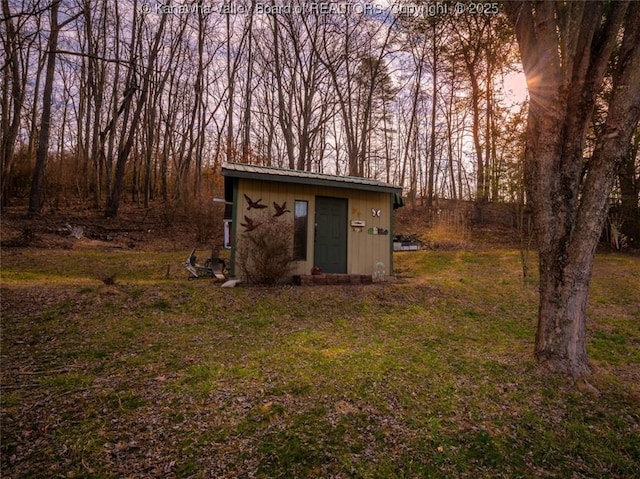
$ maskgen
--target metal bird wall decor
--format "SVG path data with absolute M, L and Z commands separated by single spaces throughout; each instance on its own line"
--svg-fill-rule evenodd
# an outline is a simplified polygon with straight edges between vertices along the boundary
M 263 209 L 268 207 L 267 205 L 259 204 L 262 200 L 262 198 L 258 199 L 259 200 L 254 201 L 246 194 L 244 194 L 245 199 L 247 200 L 248 204 L 247 210 L 249 210 L 253 208 L 256 209 Z
M 246 223 L 241 223 L 239 224 L 245 228 L 245 232 L 249 232 L 254 230 L 261 225 L 262 225 L 262 222 L 257 222 L 251 218 L 245 215 L 244 218 Z
M 272 216 L 277 217 L 281 216 L 284 214 L 288 212 L 290 212 L 290 210 L 286 209 L 286 204 L 287 204 L 286 200 L 282 205 L 278 205 L 274 200 L 273 205 L 275 209 L 276 213 Z

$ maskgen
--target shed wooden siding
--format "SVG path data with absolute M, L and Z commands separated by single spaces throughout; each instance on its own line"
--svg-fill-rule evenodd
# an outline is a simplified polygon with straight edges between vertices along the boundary
M 281 205 L 286 201 L 287 207 L 291 212 L 280 217 L 287 220 L 291 229 L 291 250 L 293 250 L 293 214 L 295 200 L 308 201 L 307 260 L 294 262 L 292 274 L 309 274 L 313 266 L 314 242 L 315 197 L 320 196 L 348 199 L 347 222 L 347 272 L 354 274 L 374 274 L 378 263 L 382 263 L 385 275 L 391 275 L 393 270 L 392 259 L 392 201 L 390 193 L 382 192 L 278 182 L 240 178 L 238 181 L 236 222 L 234 222 L 235 238 L 240 241 L 245 229 L 238 223 L 244 223 L 244 215 L 258 219 L 263 213 L 271 217 L 275 211 L 273 201 Z M 244 196 L 245 194 L 255 201 L 261 198 L 261 204 L 268 206 L 268 210 L 247 209 L 249 205 Z M 363 220 L 366 225 L 359 233 L 350 226 L 350 220 Z M 388 231 L 388 235 L 374 235 L 368 233 L 369 228 L 382 228 Z M 371 209 L 382 211 L 380 217 L 372 217 Z M 237 263 L 234 268 L 236 272 L 240 271 Z

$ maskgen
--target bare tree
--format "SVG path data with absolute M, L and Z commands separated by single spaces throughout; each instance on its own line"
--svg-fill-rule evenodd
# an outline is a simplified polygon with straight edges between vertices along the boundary
M 245 18 L 245 22 L 240 29 L 236 26 L 236 19 L 232 23 L 231 19 L 237 16 L 230 13 L 226 13 L 226 63 L 227 83 L 226 87 L 227 97 L 226 108 L 227 106 L 226 125 L 226 161 L 230 162 L 234 161 L 236 153 L 235 140 L 235 136 L 236 132 L 234 127 L 236 106 L 236 83 L 238 80 L 238 73 L 241 69 L 245 45 L 249 42 L 252 32 L 253 21 L 255 2 L 252 2 L 248 18 Z M 239 39 L 235 43 L 234 39 L 239 36 L 233 34 L 239 29 L 240 31 Z
M 386 59 L 391 44 L 393 28 L 387 22 L 369 23 L 364 16 L 355 19 L 349 12 L 332 17 L 332 23 L 323 32 L 323 40 L 316 48 L 320 49 L 319 57 L 331 80 L 341 118 L 348 163 L 348 174 L 352 176 L 363 176 L 365 164 L 368 158 L 372 130 L 374 123 L 376 101 L 385 97 L 385 87 L 388 91 L 388 73 Z
M 282 50 L 283 48 L 281 44 L 282 40 L 280 21 L 277 15 L 274 15 L 272 20 L 273 30 L 273 52 L 274 74 L 277 86 L 278 110 L 278 118 L 285 143 L 288 162 L 288 167 L 292 169 L 295 168 L 295 150 L 293 128 L 293 83 L 295 80 L 295 72 L 292 72 L 288 77 L 291 84 L 286 86 L 286 77 L 284 77 L 284 70 Z M 288 95 L 285 89 L 289 89 L 290 93 Z
M 37 102 L 41 70 L 47 55 L 40 54 L 36 60 L 36 73 L 31 70 L 34 49 L 41 50 L 38 44 L 40 37 L 37 30 L 42 14 L 49 8 L 36 5 L 22 5 L 23 10 L 13 12 L 7 0 L 2 0 L 2 19 L 0 33 L 4 52 L 1 57 L 2 68 L 0 129 L 1 127 L 0 146 L 1 207 L 8 204 L 12 191 L 11 185 L 16 159 L 16 144 L 25 106 L 29 78 L 36 78 L 35 92 L 33 99 L 29 145 L 27 149 L 27 156 L 31 151 L 35 141 L 31 139 L 37 130 Z M 28 23 L 35 21 L 36 32 L 29 31 Z
M 42 206 L 42 200 L 47 159 L 48 155 L 51 121 L 51 111 L 56 60 L 56 55 L 59 31 L 78 17 L 80 13 L 70 17 L 59 25 L 58 20 L 58 11 L 60 0 L 51 3 L 50 14 L 50 31 L 47 46 L 47 63 L 45 81 L 43 92 L 41 123 L 38 139 L 38 144 L 36 154 L 36 161 L 32 181 L 28 210 L 29 216 L 40 214 Z
M 435 176 L 436 152 L 436 117 L 438 109 L 437 105 L 438 101 L 438 81 L 439 57 L 440 45 L 438 43 L 438 38 L 442 30 L 439 26 L 437 21 L 432 21 L 430 26 L 431 34 L 431 77 L 432 82 L 431 97 L 431 113 L 430 130 L 429 153 L 429 161 L 427 187 L 427 206 L 431 207 L 433 205 Z
M 409 197 L 413 203 L 416 196 L 418 187 L 417 156 L 419 151 L 418 142 L 418 131 L 420 127 L 418 116 L 419 113 L 424 114 L 421 110 L 423 93 L 422 86 L 424 73 L 427 67 L 430 40 L 429 35 L 425 34 L 410 35 L 409 44 L 413 66 L 412 91 L 410 97 L 409 113 L 408 117 L 409 121 L 403 143 L 402 158 L 401 183 L 404 183 L 407 175 L 407 169 L 410 168 L 409 181 Z M 434 79 L 432 85 L 436 84 Z
M 119 146 L 113 185 L 104 215 L 111 218 L 117 216 L 122 191 L 126 163 L 133 146 L 135 136 L 149 92 L 151 77 L 159 50 L 167 19 L 167 13 L 163 11 L 156 31 L 142 79 L 141 91 L 139 92 L 131 122 L 123 128 Z M 136 39 L 136 35 L 132 35 L 132 46 L 131 50 L 132 60 L 129 72 L 127 86 L 131 89 L 137 89 L 137 82 L 135 70 L 135 57 L 137 49 L 135 42 L 140 42 L 141 38 Z M 126 107 L 125 120 L 129 113 L 130 103 Z M 134 5 L 134 18 L 139 14 L 135 5 Z

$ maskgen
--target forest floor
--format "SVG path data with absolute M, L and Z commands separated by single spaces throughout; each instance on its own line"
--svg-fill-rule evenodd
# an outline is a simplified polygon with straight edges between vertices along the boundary
M 221 247 L 223 243 L 222 228 L 223 206 L 214 203 L 190 209 L 158 202 L 147 208 L 127 202 L 123 203 L 118 218 L 106 219 L 101 210 L 78 204 L 69 204 L 62 208 L 46 208 L 43 214 L 34 218 L 26 218 L 27 205 L 24 201 L 19 204 L 4 209 L 0 217 L 2 246 L 73 249 L 92 248 L 141 250 L 150 251 L 174 251 L 197 246 L 201 248 Z M 413 208 L 407 206 L 395 211 L 394 233 L 416 237 L 426 249 L 438 250 L 468 249 L 501 247 L 518 247 L 520 240 L 514 229 L 494 225 L 458 224 L 451 226 L 445 223 L 431 224 L 425 209 L 420 206 Z
M 26 204 L 21 204 L 3 209 L 1 217 L 2 247 L 22 247 L 76 249 L 88 248 L 110 250 L 174 251 L 180 249 L 222 242 L 222 218 L 223 210 L 220 205 L 212 204 L 195 211 L 173 206 L 167 206 L 159 202 L 147 209 L 130 203 L 123 203 L 117 218 L 105 218 L 101 210 L 81 205 L 69 205 L 61 209 L 47 208 L 43 214 L 34 218 L 26 218 Z
M 207 241 L 198 243 L 197 226 L 150 211 L 107 221 L 90 211 L 26 220 L 17 212 L 3 212 L 0 284 L 1 357 L 1 477 L 265 477 L 382 477 L 635 477 L 640 452 L 640 256 L 615 253 L 598 253 L 589 301 L 588 347 L 594 373 L 586 383 L 541 373 L 532 358 L 537 306 L 536 267 L 523 282 L 520 252 L 502 231 L 464 231 L 447 238 L 443 230 L 432 236 L 417 221 L 409 222 L 430 249 L 395 254 L 397 281 L 364 286 L 246 287 L 223 289 L 210 280 L 190 281 L 181 265 L 192 246 L 209 248 Z

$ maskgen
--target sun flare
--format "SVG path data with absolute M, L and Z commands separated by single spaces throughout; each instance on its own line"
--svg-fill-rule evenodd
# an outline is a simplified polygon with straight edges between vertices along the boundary
M 512 100 L 515 103 L 520 104 L 528 98 L 529 90 L 528 83 L 525 74 L 522 72 L 515 72 L 506 76 L 504 82 L 505 92 L 508 98 Z

